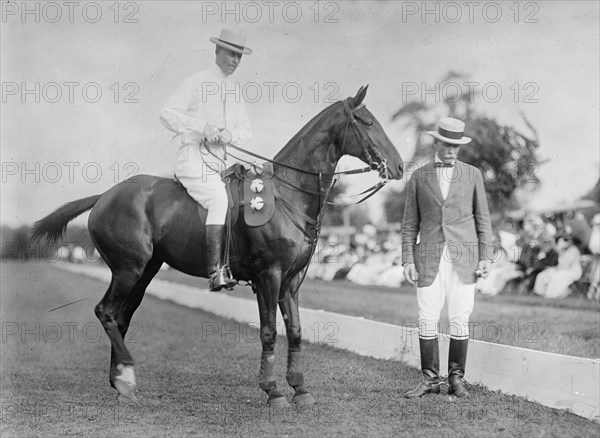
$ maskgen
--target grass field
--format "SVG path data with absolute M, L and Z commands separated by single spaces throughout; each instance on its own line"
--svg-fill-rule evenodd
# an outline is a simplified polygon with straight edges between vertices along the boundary
M 600 303 L 576 298 L 552 300 L 531 296 L 527 297 L 506 295 L 487 297 L 478 294 L 471 320 L 471 335 L 474 339 L 537 350 L 588 358 L 600 358 Z M 415 289 L 406 285 L 399 289 L 360 286 L 345 280 L 329 282 L 317 280 L 306 280 L 300 290 L 300 305 L 307 308 L 322 309 L 399 325 L 416 323 L 418 311 Z M 206 280 L 192 277 L 173 270 L 158 273 L 158 278 L 205 288 Z M 251 298 L 253 294 L 250 287 L 238 287 L 233 291 L 224 293 Z M 441 332 L 447 333 L 447 318 L 444 309 L 440 323 Z
M 2 264 L 2 282 L 1 423 L 1 436 L 201 436 L 214 437 L 237 436 L 296 436 L 300 437 L 349 436 L 409 436 L 414 437 L 451 436 L 598 436 L 599 424 L 580 417 L 475 386 L 472 399 L 451 401 L 447 395 L 428 396 L 416 401 L 402 398 L 403 391 L 419 382 L 419 372 L 398 362 L 372 359 L 322 345 L 305 344 L 306 382 L 318 401 L 315 406 L 278 411 L 264 407 L 266 395 L 258 389 L 257 379 L 260 350 L 256 330 L 244 327 L 248 336 L 203 336 L 205 323 L 222 325 L 229 323 L 217 317 L 148 296 L 132 320 L 132 333 L 126 340 L 137 362 L 139 404 L 123 405 L 116 403 L 115 392 L 108 384 L 109 344 L 92 311 L 108 285 L 98 281 L 58 270 L 47 264 Z M 277 344 L 278 384 L 290 398 L 291 393 L 285 382 L 285 341 Z

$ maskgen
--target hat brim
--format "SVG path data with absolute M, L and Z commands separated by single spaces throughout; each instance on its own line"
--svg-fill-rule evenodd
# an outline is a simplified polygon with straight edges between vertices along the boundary
M 455 145 L 461 145 L 470 143 L 472 140 L 471 138 L 463 136 L 461 139 L 453 139 L 445 137 L 441 135 L 436 131 L 428 131 L 427 133 L 435 138 L 447 143 Z
M 227 43 L 215 37 L 210 37 L 210 41 L 215 44 L 219 46 L 227 49 L 236 53 L 244 54 L 247 55 L 252 54 L 252 50 L 251 49 L 246 47 L 240 48 L 239 46 L 235 46 Z

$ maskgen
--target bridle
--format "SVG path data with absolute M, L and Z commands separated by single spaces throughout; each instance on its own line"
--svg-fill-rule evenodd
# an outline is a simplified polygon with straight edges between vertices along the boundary
M 349 124 L 353 129 L 363 149 L 364 155 L 369 166 L 369 170 L 377 170 L 387 184 L 390 179 L 387 164 L 387 159 L 383 158 L 381 154 L 377 149 L 373 147 L 373 144 L 361 128 L 357 118 L 366 126 L 371 126 L 373 122 L 370 120 L 366 121 L 354 113 L 365 106 L 363 103 L 352 109 L 349 103 L 350 98 L 342 101 L 342 102 L 347 119 L 342 144 L 342 149 L 344 149 Z M 373 160 L 372 155 L 377 156 L 378 161 Z

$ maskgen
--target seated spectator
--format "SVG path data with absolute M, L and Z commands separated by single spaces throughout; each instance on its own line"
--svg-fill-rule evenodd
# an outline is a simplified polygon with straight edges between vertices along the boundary
M 386 258 L 385 259 L 385 266 L 376 279 L 375 285 L 397 288 L 405 281 L 404 270 L 401 261 L 401 250 L 394 251 L 385 251 Z
M 520 277 L 522 274 L 517 267 L 517 265 L 511 261 L 509 256 L 505 249 L 501 247 L 496 249 L 497 252 L 492 263 L 488 277 L 484 279 L 482 278 L 477 281 L 476 290 L 484 295 L 493 296 L 503 291 L 507 283 L 511 280 Z
M 600 300 L 600 214 L 596 214 L 592 221 L 592 228 L 588 244 L 588 247 L 592 255 L 592 258 L 589 275 L 589 287 L 586 295 L 589 300 Z
M 547 298 L 566 298 L 570 293 L 569 286 L 580 278 L 582 274 L 582 269 L 580 263 L 580 251 L 573 243 L 571 235 L 563 234 L 557 237 L 555 249 L 558 255 L 558 266 L 548 268 L 539 273 L 535 281 L 534 292 L 537 294 Z
M 592 225 L 588 245 L 590 252 L 595 255 L 600 255 L 600 214 L 596 214 L 592 220 Z
M 517 243 L 518 235 L 512 232 L 504 230 L 498 230 L 498 240 L 500 245 L 504 251 L 506 257 L 510 262 L 514 262 L 516 263 L 519 259 L 521 253 L 520 248 Z
M 539 242 L 535 241 L 530 241 L 521 251 L 519 260 L 517 264 L 518 269 L 523 273 L 519 291 L 525 294 L 530 294 L 533 290 L 535 282 L 539 273 L 550 267 L 558 265 L 558 255 L 555 248 L 549 248 L 546 242 L 543 243 L 544 246 L 540 246 Z

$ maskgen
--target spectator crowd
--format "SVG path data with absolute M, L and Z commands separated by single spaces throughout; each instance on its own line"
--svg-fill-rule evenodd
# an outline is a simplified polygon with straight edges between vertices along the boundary
M 526 295 L 537 295 L 552 299 L 576 295 L 595 300 L 600 300 L 600 214 L 595 215 L 590 223 L 581 212 L 563 212 L 556 214 L 529 214 L 522 217 L 499 221 L 494 228 L 496 242 L 493 248 L 494 257 L 490 274 L 487 278 L 478 280 L 477 291 L 484 295 L 496 295 L 500 293 Z M 307 274 L 307 278 L 319 278 L 327 281 L 345 279 L 357 284 L 398 287 L 406 281 L 401 263 L 401 231 L 400 226 L 379 230 L 369 223 L 356 233 L 354 229 L 332 228 L 323 232 Z

